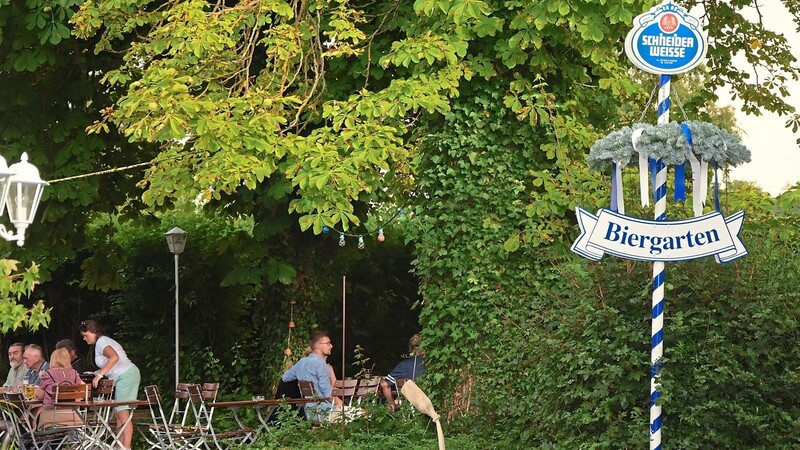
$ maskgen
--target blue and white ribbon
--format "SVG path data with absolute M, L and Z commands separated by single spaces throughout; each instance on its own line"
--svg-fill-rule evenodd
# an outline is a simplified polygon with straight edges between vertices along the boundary
M 694 215 L 699 216 L 703 214 L 703 209 L 708 193 L 708 162 L 699 160 L 691 150 L 688 158 L 692 172 L 693 178 L 693 189 L 692 198 Z M 693 140 L 691 132 L 687 124 L 683 123 L 681 127 L 688 144 L 691 146 L 693 145 Z

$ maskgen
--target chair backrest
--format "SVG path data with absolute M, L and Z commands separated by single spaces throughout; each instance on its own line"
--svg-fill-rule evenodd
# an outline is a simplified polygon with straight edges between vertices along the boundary
M 209 402 L 213 402 L 216 401 L 219 389 L 219 383 L 206 382 L 208 383 L 203 383 L 202 388 L 202 395 L 203 399 Z
M 90 385 L 86 384 L 76 384 L 74 385 L 59 385 L 55 386 L 55 394 L 54 399 L 55 403 L 66 402 L 84 401 L 84 402 L 88 401 L 90 393 Z
M 373 395 L 377 396 L 379 387 L 380 385 L 381 377 L 371 377 L 373 378 L 364 379 L 360 380 L 355 396 L 359 404 L 364 400 Z
M 98 383 L 98 385 L 95 391 L 96 396 L 104 400 L 109 400 L 113 398 L 114 394 L 115 384 L 115 380 L 107 378 L 102 378 Z
M 303 398 L 309 400 L 304 409 L 305 409 L 306 418 L 309 420 L 319 421 L 330 415 L 330 411 L 334 408 L 326 407 L 322 407 L 321 405 L 328 402 L 328 400 L 323 398 L 316 389 L 311 381 L 298 380 L 298 386 Z
M 312 398 L 319 397 L 313 384 L 311 381 L 298 380 L 298 386 L 300 390 L 302 397 L 308 399 Z
M 336 397 L 341 398 L 343 403 L 351 404 L 354 396 L 355 396 L 359 381 L 358 379 L 347 379 L 343 380 L 336 380 L 333 386 L 332 396 Z

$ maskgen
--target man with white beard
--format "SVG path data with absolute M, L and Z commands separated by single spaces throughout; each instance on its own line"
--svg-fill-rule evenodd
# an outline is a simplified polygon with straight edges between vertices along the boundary
M 16 386 L 23 382 L 22 381 L 28 368 L 23 361 L 24 344 L 20 343 L 14 343 L 9 346 L 8 355 L 10 367 L 7 378 L 4 385 L 9 386 Z

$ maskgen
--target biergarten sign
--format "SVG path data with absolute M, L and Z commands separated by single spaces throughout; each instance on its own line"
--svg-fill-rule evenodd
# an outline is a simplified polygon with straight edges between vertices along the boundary
M 576 210 L 581 234 L 573 245 L 572 251 L 592 260 L 598 261 L 607 253 L 620 257 L 637 260 L 673 262 L 715 256 L 717 262 L 726 263 L 745 256 L 747 251 L 738 236 L 743 224 L 744 215 L 742 211 L 726 218 L 716 211 L 699 217 L 676 221 L 653 221 L 622 215 L 607 209 L 601 209 L 597 216 L 579 207 Z

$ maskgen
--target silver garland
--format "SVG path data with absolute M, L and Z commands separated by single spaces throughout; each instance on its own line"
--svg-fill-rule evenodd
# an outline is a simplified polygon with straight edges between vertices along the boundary
M 591 147 L 587 162 L 592 170 L 604 170 L 615 162 L 625 166 L 634 158 L 638 159 L 638 152 L 649 158 L 660 159 L 669 165 L 684 164 L 690 157 L 690 151 L 701 161 L 714 161 L 721 165 L 736 166 L 750 161 L 751 151 L 739 141 L 738 137 L 710 123 L 694 121 L 686 121 L 691 132 L 693 145 L 689 145 L 678 123 L 674 122 L 659 125 L 637 124 L 631 127 L 626 126 L 596 141 Z M 631 138 L 633 131 L 639 128 L 643 129 L 635 151 Z

